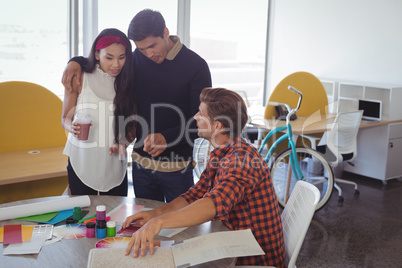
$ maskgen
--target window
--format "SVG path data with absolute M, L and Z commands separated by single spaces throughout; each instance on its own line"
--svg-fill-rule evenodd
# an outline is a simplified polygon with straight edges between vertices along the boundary
M 262 106 L 264 88 L 266 40 L 268 8 L 268 1 L 264 0 L 243 1 L 239 0 L 188 0 L 190 4 L 190 36 L 186 33 L 185 39 L 190 40 L 189 47 L 205 59 L 211 68 L 213 87 L 224 87 L 237 91 L 247 98 L 249 106 Z M 64 69 L 69 58 L 68 37 L 68 1 L 40 0 L 35 1 L 15 0 L 2 3 L 0 19 L 0 82 L 15 80 L 27 81 L 40 84 L 54 92 L 62 98 L 64 90 L 60 81 Z M 178 3 L 184 3 L 177 0 L 118 0 L 114 1 L 102 0 L 97 0 L 98 9 L 90 10 L 95 14 L 93 18 L 98 20 L 98 32 L 91 34 L 96 37 L 100 30 L 113 27 L 127 33 L 129 23 L 135 14 L 145 8 L 149 8 L 160 11 L 164 17 L 168 28 L 173 35 L 177 34 L 177 28 L 178 15 Z M 83 38 L 82 25 L 86 22 L 83 18 L 83 1 L 79 1 L 78 14 L 79 20 L 79 55 L 87 56 L 83 49 L 83 42 L 93 42 Z
M 264 0 L 243 1 L 241 0 L 191 0 L 190 44 L 190 48 L 195 51 L 207 61 L 210 67 L 214 87 L 223 87 L 234 90 L 246 95 L 250 106 L 262 106 L 262 102 L 264 89 L 264 77 L 268 8 L 268 1 Z
M 41 0 L 32 1 L 20 0 L 2 2 L 0 14 L 0 61 L 2 62 L 0 66 L 0 82 L 9 81 L 26 81 L 36 83 L 45 87 L 61 97 L 64 93 L 64 89 L 61 83 L 61 76 L 68 59 L 68 10 L 67 1 Z
M 116 0 L 112 2 L 108 0 L 98 0 L 98 22 L 99 32 L 106 28 L 116 28 L 127 34 L 129 24 L 134 16 L 140 11 L 146 8 L 149 8 L 161 12 L 165 20 L 167 28 L 169 29 L 170 33 L 175 35 L 177 31 L 177 0 L 149 0 L 145 1 L 139 0 Z M 135 48 L 135 46 L 132 42 L 133 48 Z

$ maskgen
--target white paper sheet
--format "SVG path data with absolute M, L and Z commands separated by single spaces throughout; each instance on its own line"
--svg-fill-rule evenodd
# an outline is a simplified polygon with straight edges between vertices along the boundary
M 230 258 L 246 256 L 264 255 L 265 254 L 253 235 L 250 229 L 245 230 L 229 231 L 212 233 L 205 235 L 193 238 L 174 244 L 172 250 L 176 267 L 187 267 L 199 264 L 224 258 Z
M 52 199 L 52 200 L 33 203 L 2 208 L 0 208 L 0 221 L 5 220 L 21 217 L 36 215 L 58 211 L 72 209 L 75 207 L 86 207 L 90 206 L 90 200 L 89 196 L 80 196 L 76 197 L 72 197 L 62 198 L 56 200 Z
M 11 244 L 3 251 L 3 255 L 13 255 L 34 254 L 38 254 L 40 251 L 45 242 L 46 238 L 44 235 L 42 236 L 38 236 L 34 238 L 33 238 L 29 241 L 21 243 L 15 244 Z
M 52 238 L 53 229 L 53 225 L 35 225 L 33 231 L 32 236 L 30 241 L 15 244 L 11 244 L 3 251 L 3 255 L 12 255 L 33 254 L 38 254 L 40 251 L 46 240 Z

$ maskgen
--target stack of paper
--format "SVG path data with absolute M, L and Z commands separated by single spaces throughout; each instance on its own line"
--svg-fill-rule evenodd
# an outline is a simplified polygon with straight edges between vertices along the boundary
M 3 255 L 35 254 L 39 253 L 46 240 L 52 238 L 53 229 L 53 225 L 38 225 L 32 226 L 10 225 L 5 225 L 3 230 L 0 233 L 0 241 L 5 245 L 9 246 L 3 251 Z

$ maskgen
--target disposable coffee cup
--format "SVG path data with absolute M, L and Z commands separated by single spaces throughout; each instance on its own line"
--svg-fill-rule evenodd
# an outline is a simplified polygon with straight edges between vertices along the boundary
M 88 140 L 89 131 L 90 127 L 92 121 L 90 117 L 86 117 L 84 118 L 80 117 L 73 121 L 80 127 L 78 131 L 80 132 L 78 133 L 77 134 L 77 139 L 80 140 Z

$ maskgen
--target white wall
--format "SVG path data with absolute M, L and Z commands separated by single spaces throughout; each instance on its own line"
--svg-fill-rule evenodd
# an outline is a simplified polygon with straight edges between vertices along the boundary
M 396 85 L 402 86 L 402 0 L 273 0 L 270 33 L 271 42 L 270 53 L 271 60 L 269 72 L 270 78 L 269 88 L 270 92 L 286 76 L 297 71 L 307 71 L 321 78 L 329 78 L 337 80 L 366 82 Z

